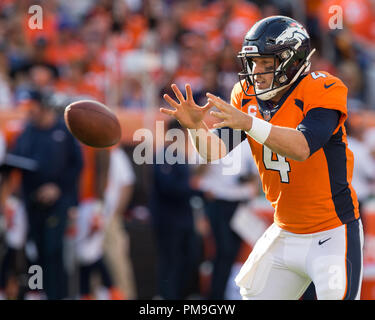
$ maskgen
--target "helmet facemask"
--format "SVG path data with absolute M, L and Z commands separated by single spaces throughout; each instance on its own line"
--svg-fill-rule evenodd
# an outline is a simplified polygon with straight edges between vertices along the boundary
M 295 47 L 286 48 L 271 55 L 269 54 L 260 54 L 257 52 L 257 48 L 249 47 L 243 47 L 241 52 L 238 55 L 242 65 L 242 70 L 239 74 L 240 82 L 242 89 L 246 96 L 255 96 L 262 100 L 268 100 L 273 98 L 279 92 L 292 85 L 301 74 L 309 71 L 311 63 L 310 60 L 311 55 L 314 53 L 315 49 L 310 52 L 308 56 L 306 56 L 306 50 L 298 50 L 300 47 L 300 43 L 297 43 Z M 253 73 L 253 57 L 271 57 L 274 61 L 273 66 L 274 64 L 273 70 L 261 73 Z M 265 89 L 256 89 L 254 78 L 255 75 L 273 74 L 273 78 L 270 86 Z M 254 90 L 255 94 L 248 94 L 247 91 L 250 86 L 254 86 Z

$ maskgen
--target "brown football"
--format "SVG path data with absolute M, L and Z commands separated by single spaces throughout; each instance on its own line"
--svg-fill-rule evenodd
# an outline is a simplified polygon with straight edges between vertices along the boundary
M 79 140 L 83 143 L 89 146 L 99 148 L 109 147 L 118 143 L 121 138 L 121 126 L 115 114 L 105 105 L 99 102 L 91 100 L 81 100 L 72 103 L 65 108 L 64 117 L 65 122 L 70 132 Z

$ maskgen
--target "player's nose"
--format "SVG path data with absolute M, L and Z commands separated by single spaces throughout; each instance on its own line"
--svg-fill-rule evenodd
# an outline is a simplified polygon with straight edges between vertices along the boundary
M 253 73 L 255 82 L 256 81 L 258 80 L 259 81 L 263 79 L 264 75 L 261 73 L 265 72 L 264 69 L 260 68 L 254 68 Z
M 260 65 L 262 64 L 258 64 L 254 66 L 253 70 L 253 74 L 259 74 L 264 73 L 266 71 L 264 66 Z M 258 75 L 260 76 L 262 75 Z

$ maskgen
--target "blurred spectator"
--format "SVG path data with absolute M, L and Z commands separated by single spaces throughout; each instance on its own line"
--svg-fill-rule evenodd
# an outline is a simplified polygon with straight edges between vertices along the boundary
M 137 109 L 141 110 L 145 108 L 146 108 L 146 103 L 144 95 L 142 86 L 139 80 L 135 78 L 129 78 L 124 81 L 123 94 L 121 105 L 122 105 L 127 109 Z
M 129 258 L 129 241 L 124 226 L 124 217 L 132 192 L 135 176 L 128 157 L 120 147 L 112 149 L 96 149 L 85 146 L 83 147 L 85 163 L 80 188 L 80 209 L 77 216 L 78 233 L 76 239 L 76 250 L 81 272 L 85 278 L 81 285 L 81 295 L 91 298 L 95 297 L 95 289 L 88 284 L 93 274 L 100 272 L 102 289 L 100 296 L 107 292 L 107 298 L 114 299 L 135 299 L 136 295 L 132 264 Z
M 243 36 L 249 29 L 254 23 L 261 19 L 260 11 L 258 7 L 250 1 L 240 0 L 235 1 L 229 0 L 221 0 L 217 1 L 214 1 L 211 6 L 215 8 L 210 10 L 217 10 L 221 16 L 221 21 L 217 23 L 222 26 L 223 34 L 230 42 L 235 50 L 239 51 L 242 45 L 243 40 Z
M 32 61 L 32 54 L 34 50 L 33 46 L 32 46 L 26 42 L 25 35 L 22 29 L 22 26 L 18 20 L 19 19 L 13 18 L 13 19 L 8 17 L 10 20 L 7 25 L 5 39 L 6 39 L 5 46 L 6 53 L 9 63 L 10 73 L 14 75 L 18 71 L 24 70 L 30 66 Z
M 92 199 L 80 203 L 78 207 L 77 218 L 77 232 L 76 245 L 79 268 L 79 295 L 81 299 L 109 299 L 113 300 L 124 299 L 124 296 L 114 285 L 107 266 L 104 260 L 103 251 L 103 242 L 107 220 L 103 208 L 102 204 L 99 200 Z M 95 288 L 91 287 L 93 275 L 99 275 L 101 282 L 99 286 Z
M 46 104 L 42 94 L 35 90 L 30 93 L 30 101 L 28 113 L 28 121 L 23 131 L 18 138 L 12 153 L 35 160 L 37 164 L 37 170 L 33 172 L 23 171 L 21 184 L 22 196 L 26 208 L 29 224 L 29 240 L 35 243 L 37 250 L 35 259 L 32 263 L 40 265 L 43 270 L 43 281 L 44 289 L 48 299 L 61 299 L 66 297 L 66 282 L 63 257 L 63 242 L 67 218 L 67 211 L 72 207 L 77 205 L 78 180 L 82 164 L 81 150 L 77 142 L 68 131 L 63 121 L 56 116 L 55 111 Z
M 363 138 L 366 145 L 373 159 L 375 160 L 375 128 L 371 127 L 372 128 L 368 128 L 367 131 L 364 127 L 365 132 L 363 134 Z
M 348 145 L 354 156 L 354 163 L 352 183 L 353 187 L 357 194 L 359 205 L 359 209 L 364 227 L 366 226 L 366 217 L 363 216 L 363 210 L 362 212 L 363 205 L 370 197 L 374 195 L 373 183 L 375 182 L 375 158 L 372 157 L 371 152 L 370 145 L 366 139 L 366 134 L 364 125 L 351 126 L 349 121 L 346 125 Z M 367 137 L 372 136 L 371 132 L 367 133 Z
M 200 189 L 204 192 L 205 206 L 205 211 L 209 219 L 212 232 L 215 242 L 215 255 L 213 261 L 213 270 L 211 278 L 211 284 L 208 299 L 219 300 L 225 299 L 225 291 L 232 267 L 237 257 L 242 240 L 231 228 L 230 222 L 233 217 L 240 202 L 249 200 L 256 195 L 257 191 L 258 180 L 254 183 L 253 175 L 255 169 L 250 149 L 245 143 L 237 148 L 230 155 L 223 159 L 211 163 L 207 166 L 206 171 L 200 182 Z
M 91 99 L 103 101 L 104 97 L 103 93 L 90 79 L 87 74 L 88 70 L 87 71 L 88 64 L 84 61 L 77 60 L 70 63 L 65 70 L 65 71 L 59 80 L 56 85 L 56 91 L 63 92 L 72 96 L 77 95 L 84 95 Z
M 334 64 L 329 60 L 324 57 L 320 51 L 319 48 L 315 48 L 318 50 L 312 55 L 311 60 L 312 62 L 310 71 L 319 71 L 324 70 L 332 74 L 336 74 L 336 68 Z
M 364 76 L 361 70 L 357 64 L 354 61 L 346 60 L 339 64 L 337 69 L 338 73 L 338 76 L 344 83 L 348 88 L 348 111 L 357 111 L 365 108 L 363 97 L 364 97 L 363 92 L 363 80 Z
M 82 41 L 75 32 L 74 25 L 61 25 L 59 29 L 58 37 L 48 44 L 45 50 L 45 62 L 58 68 L 63 70 L 68 64 L 78 60 L 85 56 L 87 53 L 87 49 Z
M 137 293 L 132 263 L 130 259 L 130 248 L 129 237 L 124 226 L 124 216 L 127 210 L 133 192 L 133 188 L 135 181 L 135 175 L 130 160 L 125 152 L 121 147 L 117 147 L 111 150 L 108 169 L 107 184 L 104 195 L 104 211 L 106 215 L 106 225 L 104 244 L 104 252 L 114 283 L 123 293 L 127 299 L 136 299 Z
M 58 38 L 58 34 L 59 18 L 58 9 L 59 11 L 57 0 L 53 0 L 43 3 L 39 3 L 42 5 L 43 13 L 43 28 L 37 28 L 33 29 L 29 27 L 29 20 L 30 16 L 28 13 L 29 6 L 33 4 L 29 1 L 24 1 L 20 3 L 17 7 L 21 24 L 24 30 L 24 34 L 27 42 L 34 47 L 38 42 L 46 44 L 51 42 Z
M 217 56 L 217 63 L 219 68 L 219 72 L 218 83 L 219 87 L 222 91 L 220 95 L 223 98 L 230 99 L 231 92 L 233 87 L 233 83 L 238 82 L 238 61 L 236 57 L 237 53 L 233 47 L 227 44 L 223 49 L 221 53 Z
M 15 99 L 17 104 L 20 105 L 26 100 L 28 100 L 29 95 L 33 88 L 39 88 L 40 91 L 44 93 L 51 92 L 55 89 L 55 83 L 57 72 L 54 67 L 44 64 L 35 64 L 27 71 L 20 71 L 15 74 Z
M 0 165 L 2 164 L 6 154 L 7 144 L 4 136 L 1 130 L 0 132 Z
M 193 211 L 190 203 L 190 199 L 195 193 L 190 184 L 192 177 L 191 166 L 187 163 L 188 149 L 188 141 L 187 134 L 185 131 L 183 141 L 178 142 L 177 153 L 177 164 L 171 164 L 166 163 L 153 165 L 152 188 L 150 202 L 150 209 L 152 216 L 152 223 L 156 240 L 158 253 L 158 295 L 163 299 L 183 299 L 187 297 L 189 287 L 198 267 L 198 261 L 199 249 L 197 245 L 197 237 L 194 222 Z M 175 119 L 169 123 L 168 130 L 172 129 L 181 131 L 183 130 Z M 167 147 L 159 152 L 163 152 L 165 159 L 171 159 L 173 156 L 171 149 Z
M 22 259 L 23 251 L 25 247 L 27 231 L 27 220 L 24 206 L 22 202 L 14 196 L 9 196 L 5 199 L 3 199 L 3 203 L 1 211 L 5 224 L 5 236 L 4 247 L 5 251 L 0 264 L 0 299 L 19 299 L 22 295 L 23 288 L 22 287 L 20 274 L 25 273 L 25 266 L 20 266 L 19 262 L 26 262 Z M 15 288 L 17 293 L 11 293 Z
M 12 107 L 13 107 L 13 98 L 11 89 L 10 84 L 10 80 L 8 76 L 8 69 L 6 56 L 4 54 L 0 48 L 0 110 L 4 109 L 8 109 Z
M 33 65 L 33 66 L 29 71 L 31 83 L 35 88 L 39 88 L 44 92 L 51 91 L 54 89 L 55 85 L 54 70 L 55 71 L 53 67 L 52 68 L 47 65 Z
M 212 93 L 219 96 L 223 94 L 221 88 L 218 84 L 218 80 L 219 76 L 218 69 L 216 65 L 211 63 L 204 66 L 202 72 L 202 88 L 194 94 L 194 99 L 197 103 L 199 105 L 205 105 L 207 101 L 206 93 L 209 92 L 214 92 Z
M 26 272 L 26 261 L 24 253 L 27 231 L 27 220 L 24 206 L 18 197 L 14 195 L 12 186 L 10 173 L 12 168 L 17 168 L 16 162 L 7 156 L 6 149 L 6 143 L 2 133 L 0 131 L 0 235 L 4 241 L 2 243 L 2 258 L 0 261 L 0 299 L 23 299 L 25 291 L 22 281 L 22 277 Z
M 177 45 L 176 40 L 179 29 L 178 25 L 174 19 L 171 20 L 159 19 L 156 28 L 155 32 L 157 36 L 157 46 L 161 56 L 161 62 L 164 70 L 168 73 L 173 73 L 178 66 L 179 56 L 179 48 Z
M 190 83 L 194 92 L 201 89 L 203 85 L 203 81 L 201 77 L 203 68 L 208 57 L 208 53 L 205 47 L 206 40 L 204 35 L 199 33 L 185 33 L 180 37 L 181 45 L 180 58 L 179 65 L 174 75 L 174 79 L 175 83 L 181 87 L 183 87 L 185 83 Z

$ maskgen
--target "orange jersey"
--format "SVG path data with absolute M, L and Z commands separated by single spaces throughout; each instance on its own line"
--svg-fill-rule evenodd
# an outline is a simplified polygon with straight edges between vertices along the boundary
M 310 73 L 293 85 L 280 101 L 281 105 L 269 122 L 278 126 L 293 128 L 297 128 L 306 115 L 308 111 L 314 108 L 326 108 L 340 111 L 341 115 L 338 125 L 329 141 L 306 160 L 302 162 L 286 158 L 276 154 L 265 146 L 260 144 L 248 136 L 248 141 L 252 150 L 254 159 L 259 171 L 265 195 L 275 209 L 274 220 L 281 228 L 294 233 L 312 233 L 332 229 L 355 219 L 359 218 L 358 203 L 356 194 L 351 185 L 354 158 L 352 153 L 348 148 L 344 123 L 347 117 L 347 89 L 341 80 L 324 71 Z M 256 97 L 248 97 L 243 93 L 240 83 L 236 83 L 232 91 L 231 102 L 236 108 L 262 119 Z M 248 93 L 253 94 L 253 86 Z

